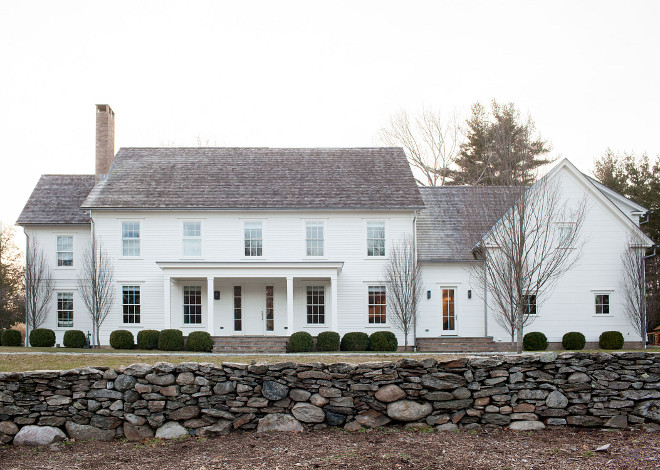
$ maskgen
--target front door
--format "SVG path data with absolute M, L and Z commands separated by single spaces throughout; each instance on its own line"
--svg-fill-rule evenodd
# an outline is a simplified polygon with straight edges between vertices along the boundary
M 442 288 L 442 335 L 457 335 L 456 324 L 455 297 L 455 288 Z
M 241 318 L 241 331 L 235 331 L 235 334 L 248 336 L 274 334 L 275 323 L 274 310 L 274 287 L 272 284 L 256 283 L 246 283 L 236 292 L 240 295 L 240 299 L 235 296 L 234 303 L 234 307 L 241 309 L 238 311 L 235 310 L 236 316 Z

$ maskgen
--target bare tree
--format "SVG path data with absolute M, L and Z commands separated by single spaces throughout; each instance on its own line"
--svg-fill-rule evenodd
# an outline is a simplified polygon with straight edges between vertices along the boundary
M 386 145 L 403 147 L 410 163 L 417 174 L 416 178 L 419 184 L 430 186 L 441 186 L 447 184 L 451 178 L 451 167 L 457 156 L 460 144 L 460 129 L 458 117 L 454 113 L 445 121 L 440 113 L 424 110 L 411 122 L 407 112 L 403 110 L 397 114 L 390 117 L 389 127 L 379 130 L 379 140 Z
M 22 263 L 22 255 L 14 240 L 14 232 L 13 228 L 0 222 L 0 328 L 6 328 L 17 321 L 21 321 L 24 316 L 24 267 Z
M 386 266 L 384 275 L 386 284 L 387 305 L 389 309 L 388 315 L 393 326 L 403 333 L 405 350 L 408 346 L 408 338 L 410 333 L 416 327 L 417 310 L 423 291 L 421 269 L 418 263 L 414 239 L 408 235 L 402 238 L 400 242 L 394 245 L 391 250 L 389 260 Z
M 114 274 L 113 266 L 109 257 L 95 237 L 92 237 L 89 247 L 84 251 L 82 263 L 78 280 L 78 286 L 81 296 L 93 323 L 93 337 L 97 347 L 100 347 L 100 327 L 110 312 L 116 291 L 113 278 Z
M 646 347 L 646 339 L 648 328 L 653 326 L 649 321 L 647 314 L 647 289 L 645 259 L 646 244 L 642 233 L 638 231 L 631 231 L 628 237 L 627 246 L 626 250 L 621 254 L 621 261 L 623 273 L 620 285 L 624 303 L 624 310 L 627 319 L 641 337 L 644 347 Z
M 571 208 L 566 200 L 562 203 L 560 179 L 546 176 L 530 187 L 521 184 L 501 188 L 502 204 L 493 204 L 493 200 L 475 199 L 472 205 L 474 212 L 470 215 L 468 232 L 476 242 L 474 252 L 484 263 L 472 263 L 471 276 L 474 283 L 487 291 L 487 302 L 497 322 L 510 333 L 512 345 L 521 353 L 523 331 L 536 317 L 536 306 L 554 287 L 559 278 L 576 264 L 581 255 L 583 243 L 580 238 L 587 203 L 584 198 Z M 494 220 L 492 211 L 501 211 L 502 206 L 507 207 L 498 222 L 490 228 L 483 223 Z
M 44 252 L 40 248 L 36 239 L 28 237 L 27 242 L 25 280 L 26 333 L 28 336 L 30 330 L 38 328 L 42 325 L 46 318 L 48 313 L 48 307 L 53 295 L 53 285 L 52 272 L 47 260 Z

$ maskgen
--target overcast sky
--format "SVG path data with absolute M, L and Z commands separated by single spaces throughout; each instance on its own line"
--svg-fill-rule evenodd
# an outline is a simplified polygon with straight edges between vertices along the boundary
M 41 173 L 94 173 L 95 103 L 109 103 L 116 113 L 116 148 L 129 146 L 196 145 L 197 136 L 218 146 L 324 147 L 377 146 L 377 132 L 399 108 L 415 112 L 423 107 L 466 114 L 474 101 L 514 102 L 523 113 L 530 113 L 542 135 L 552 143 L 555 156 L 567 157 L 586 173 L 608 147 L 620 151 L 660 153 L 660 95 L 659 91 L 660 1 L 440 1 L 224 2 L 223 1 L 3 2 L 0 7 L 0 222 L 14 223 Z

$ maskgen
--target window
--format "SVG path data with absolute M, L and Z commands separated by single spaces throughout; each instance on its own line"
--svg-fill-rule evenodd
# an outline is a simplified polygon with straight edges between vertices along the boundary
M 307 286 L 307 324 L 325 324 L 325 295 L 324 286 Z
M 234 286 L 234 331 L 242 331 L 242 291 L 241 286 Z
M 523 295 L 523 311 L 524 315 L 536 315 L 537 313 L 536 295 Z
M 274 331 L 274 290 L 273 286 L 266 286 L 266 331 Z
M 183 221 L 183 257 L 201 257 L 201 222 Z
M 306 222 L 306 256 L 324 256 L 324 226 L 323 222 Z
M 382 324 L 386 323 L 386 286 L 368 286 L 368 320 L 369 324 Z
M 443 289 L 442 292 L 443 314 L 443 331 L 453 331 L 456 329 L 455 324 L 455 289 Z
M 380 256 L 385 256 L 385 222 L 367 222 L 367 255 L 371 257 Z
M 184 324 L 201 324 L 202 320 L 201 288 L 200 286 L 184 286 L 183 289 Z
M 73 327 L 73 293 L 58 293 L 57 296 L 57 319 L 58 328 L 68 328 Z
M 122 256 L 131 257 L 135 257 L 140 256 L 140 221 L 124 221 L 122 224 Z
M 123 297 L 122 301 L 123 307 L 123 323 L 131 324 L 132 323 L 140 323 L 140 286 L 122 286 L 122 291 Z
M 599 315 L 606 315 L 610 314 L 610 294 L 595 294 L 595 313 Z
M 73 266 L 73 236 L 57 236 L 57 267 L 68 267 Z
M 263 241 L 262 226 L 262 222 L 245 222 L 244 229 L 245 256 L 262 256 Z
M 564 248 L 569 248 L 571 235 L 572 235 L 572 228 L 570 224 L 562 224 L 557 227 L 558 246 Z

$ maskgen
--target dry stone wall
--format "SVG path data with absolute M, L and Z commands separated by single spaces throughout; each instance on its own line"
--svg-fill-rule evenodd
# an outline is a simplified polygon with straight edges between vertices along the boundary
M 267 365 L 188 363 L 137 364 L 116 369 L 84 368 L 65 371 L 41 371 L 17 373 L 0 373 L 0 442 L 33 445 L 63 438 L 108 440 L 123 436 L 130 441 L 154 437 L 173 438 L 188 435 L 211 437 L 239 430 L 274 431 L 301 431 L 339 425 L 351 430 L 397 424 L 413 427 L 432 426 L 439 430 L 468 429 L 496 426 L 519 430 L 541 429 L 547 426 L 572 426 L 616 428 L 637 427 L 660 430 L 660 355 L 641 352 L 611 354 L 552 353 L 475 357 L 442 362 L 433 359 L 327 365 L 319 363 L 297 364 L 289 362 Z

